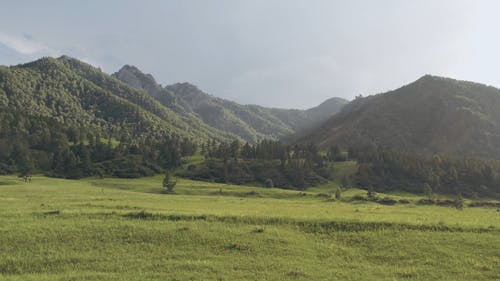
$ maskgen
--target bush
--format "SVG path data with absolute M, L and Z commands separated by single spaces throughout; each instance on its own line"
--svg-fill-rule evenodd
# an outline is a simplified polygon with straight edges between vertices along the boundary
M 377 200 L 378 203 L 386 205 L 394 205 L 398 202 L 397 201 L 391 198 L 387 197 L 385 197 L 385 198 Z
M 436 202 L 432 199 L 424 198 L 419 200 L 418 199 L 417 204 L 422 205 L 434 205 L 435 203 Z
M 454 205 L 457 210 L 462 210 L 464 206 L 464 202 L 463 198 L 459 195 L 455 198 L 454 203 Z
M 364 196 L 360 195 L 356 195 L 352 197 L 352 200 L 355 201 L 367 201 L 367 200 Z
M 436 201 L 436 205 L 443 206 L 454 206 L 455 204 L 456 203 L 452 200 L 446 199 L 448 200 L 438 200 Z
M 472 202 L 467 206 L 472 207 L 496 207 L 500 208 L 500 202 L 496 202 L 480 201 L 474 201 L 476 202 Z
M 340 200 L 342 196 L 341 191 L 342 190 L 338 187 L 336 190 L 335 195 L 336 200 Z
M 319 193 L 315 196 L 325 198 L 330 198 L 331 196 L 329 194 L 323 193 Z
M 409 200 L 405 199 L 400 199 L 398 202 L 401 204 L 408 204 L 411 202 Z

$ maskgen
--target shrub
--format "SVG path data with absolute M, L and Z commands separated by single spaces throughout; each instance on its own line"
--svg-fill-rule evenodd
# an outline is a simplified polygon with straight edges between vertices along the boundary
M 464 206 L 464 201 L 462 197 L 460 196 L 462 195 L 458 195 L 455 199 L 454 201 L 454 205 L 457 210 L 462 210 Z
M 377 201 L 377 202 L 381 204 L 388 205 L 394 205 L 398 202 L 397 201 L 391 198 L 387 197 L 384 198 Z
M 265 185 L 267 188 L 272 188 L 274 187 L 274 183 L 273 183 L 272 179 L 268 178 L 267 180 L 266 178 Z
M 336 200 L 340 200 L 342 196 L 342 193 L 340 188 L 339 187 L 336 189 L 335 196 Z
M 263 233 L 264 232 L 264 228 L 263 228 L 259 227 L 261 228 L 257 228 L 252 232 L 255 233 Z
M 435 201 L 432 199 L 424 198 L 419 200 L 418 199 L 417 204 L 422 205 L 431 205 L 435 204 Z
M 405 199 L 400 199 L 398 202 L 401 204 L 408 204 L 411 202 L 409 200 Z
M 367 201 L 367 200 L 364 196 L 360 195 L 356 195 L 352 197 L 352 200 L 355 201 Z
M 323 193 L 319 193 L 315 196 L 325 198 L 330 198 L 331 196 L 329 194 Z
M 469 205 L 469 207 L 500 207 L 500 202 L 496 202 L 480 201 L 474 201 L 476 202 L 471 202 Z
M 452 200 L 446 199 L 448 200 L 437 200 L 436 203 L 437 205 L 442 206 L 454 206 L 455 204 L 456 203 Z

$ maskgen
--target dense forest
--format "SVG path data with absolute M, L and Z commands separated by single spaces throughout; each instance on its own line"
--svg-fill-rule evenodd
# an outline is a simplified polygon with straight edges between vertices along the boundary
M 370 147 L 351 151 L 352 157 L 356 157 L 359 165 L 358 171 L 355 176 L 354 183 L 364 188 L 382 192 L 391 191 L 405 191 L 414 193 L 459 195 L 471 198 L 484 197 L 500 197 L 500 161 L 476 158 L 412 153 Z
M 312 145 L 285 145 L 279 141 L 269 140 L 264 140 L 252 146 L 248 143 L 242 144 L 237 140 L 230 143 L 219 143 L 212 141 L 202 145 L 201 150 L 204 160 L 202 164 L 188 166 L 186 171 L 179 173 L 183 176 L 194 179 L 239 184 L 257 184 L 268 187 L 294 188 L 303 190 L 309 187 L 324 183 L 331 177 L 333 166 L 327 157 L 321 155 L 316 146 Z
M 88 176 L 98 176 L 137 177 L 151 175 L 160 172 L 164 169 L 174 168 L 180 165 L 182 156 L 192 155 L 196 150 L 196 145 L 188 139 L 175 136 L 165 136 L 159 140 L 147 137 L 131 139 L 124 136 L 118 141 L 108 136 L 101 136 L 99 132 L 81 127 L 62 125 L 52 118 L 30 118 L 16 111 L 9 111 L 5 110 L 0 113 L 0 174 L 13 173 L 17 172 L 23 177 L 29 177 L 32 173 L 39 172 L 52 176 L 77 179 Z
M 227 137 L 221 134 L 213 134 L 208 130 L 197 129 L 194 125 L 192 127 L 146 94 L 133 89 L 95 68 L 66 56 L 58 59 L 44 58 L 34 62 L 13 67 L 0 67 L 0 173 L 8 173 L 19 172 L 25 176 L 31 173 L 40 172 L 57 177 L 76 178 L 94 175 L 107 175 L 125 177 L 133 177 L 149 175 L 178 165 L 182 156 L 194 153 L 196 147 L 192 139 L 202 139 L 210 136 Z

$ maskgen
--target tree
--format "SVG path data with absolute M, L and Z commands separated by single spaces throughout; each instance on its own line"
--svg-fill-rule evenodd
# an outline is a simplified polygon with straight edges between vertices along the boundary
M 456 209 L 461 210 L 463 210 L 464 205 L 464 201 L 461 195 L 462 194 L 458 194 L 455 199 L 454 201 L 454 205 Z
M 340 200 L 342 195 L 342 192 L 340 187 L 337 187 L 335 194 L 335 198 L 336 200 Z
M 18 177 L 19 178 L 23 181 L 26 182 L 30 182 L 31 180 L 31 170 L 28 170 L 22 169 L 19 174 Z
M 20 172 L 18 176 L 18 177 L 25 182 L 30 182 L 31 180 L 31 175 L 34 169 L 34 164 L 32 158 L 28 156 L 26 156 L 23 163 L 20 164 L 19 171 Z
M 422 187 L 422 190 L 425 195 L 426 195 L 429 200 L 432 199 L 432 190 L 431 186 L 427 183 L 424 183 Z
M 272 179 L 268 178 L 267 180 L 266 178 L 265 185 L 266 187 L 270 188 L 274 187 L 274 183 L 273 183 Z
M 177 180 L 172 179 L 171 173 L 168 171 L 166 171 L 165 176 L 163 180 L 162 187 L 163 185 L 163 192 L 171 194 L 174 193 L 174 189 L 177 183 Z
M 230 157 L 237 159 L 238 155 L 240 151 L 240 144 L 238 140 L 235 140 L 230 144 L 229 149 Z

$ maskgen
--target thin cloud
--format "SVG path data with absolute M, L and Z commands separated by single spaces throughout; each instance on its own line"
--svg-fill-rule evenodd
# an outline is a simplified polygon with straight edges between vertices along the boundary
M 50 51 L 49 47 L 42 43 L 35 40 L 30 36 L 25 36 L 19 37 L 13 36 L 0 32 L 0 43 L 12 49 L 18 53 L 24 55 L 32 55 L 44 53 Z
M 5 56 L 0 55 L 0 63 L 10 63 L 8 62 L 17 63 L 24 62 L 37 59 L 43 56 L 48 56 L 57 57 L 63 55 L 71 56 L 97 67 L 101 67 L 106 64 L 101 63 L 99 59 L 97 59 L 88 51 L 83 47 L 71 45 L 63 47 L 59 47 L 49 46 L 41 41 L 37 40 L 30 35 L 14 36 L 0 31 L 0 46 L 6 47 L 10 51 L 10 55 Z M 20 61 L 12 61 L 13 57 Z

